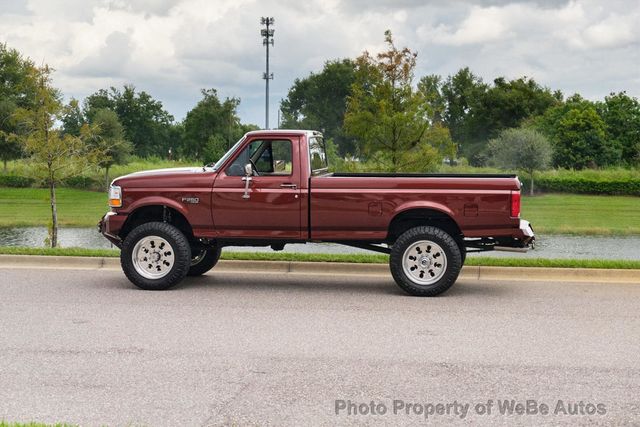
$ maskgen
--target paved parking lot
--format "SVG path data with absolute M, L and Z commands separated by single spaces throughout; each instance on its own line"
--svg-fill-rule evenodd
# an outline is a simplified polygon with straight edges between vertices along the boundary
M 388 276 L 353 276 L 214 272 L 203 277 L 185 280 L 183 286 L 168 292 L 137 291 L 118 270 L 70 270 L 0 268 L 0 420 L 17 421 L 63 422 L 86 425 L 286 425 L 387 424 L 443 423 L 558 424 L 588 423 L 619 424 L 640 422 L 640 285 L 459 281 L 445 296 L 429 299 L 404 296 Z M 503 415 L 513 400 L 528 405 L 530 414 Z M 544 404 L 549 406 L 548 415 L 541 415 Z

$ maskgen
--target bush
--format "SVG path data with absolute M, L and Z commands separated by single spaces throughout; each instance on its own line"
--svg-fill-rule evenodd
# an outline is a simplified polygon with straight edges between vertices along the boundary
M 0 175 L 0 187 L 4 187 L 23 188 L 31 187 L 36 181 L 35 179 L 23 176 L 15 175 Z
M 640 196 L 640 179 L 635 179 L 631 178 L 623 180 L 598 180 L 576 177 L 539 177 L 536 182 L 537 190 L 544 192 L 556 192 L 582 194 L 617 195 L 631 195 Z M 528 189 L 528 182 L 524 182 L 524 188 Z
M 89 190 L 99 190 L 103 189 L 104 184 L 103 182 L 92 177 L 80 176 L 74 176 L 66 179 L 61 183 L 60 187 L 66 187 L 78 189 Z
M 581 171 L 563 170 L 557 170 L 545 172 L 538 175 L 536 181 L 537 190 L 541 192 L 556 192 L 582 194 L 617 195 L 631 195 L 636 196 L 640 195 L 640 172 L 635 170 L 615 169 L 609 169 L 607 170 L 585 170 Z M 528 189 L 528 183 L 524 182 L 524 189 Z

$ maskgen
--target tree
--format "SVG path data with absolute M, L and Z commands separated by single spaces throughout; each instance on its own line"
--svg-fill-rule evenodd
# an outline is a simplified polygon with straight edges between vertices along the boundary
M 106 108 L 115 112 L 124 128 L 125 139 L 133 144 L 135 154 L 142 157 L 155 156 L 162 157 L 166 155 L 171 147 L 175 148 L 181 142 L 175 140 L 176 134 L 173 130 L 174 126 L 174 118 L 163 107 L 161 102 L 153 99 L 150 95 L 143 91 L 138 93 L 133 85 L 125 85 L 122 91 L 113 87 L 108 90 L 102 89 L 96 92 L 85 99 L 83 105 L 83 110 L 86 120 L 91 122 L 97 111 Z
M 343 157 L 349 154 L 356 154 L 354 140 L 345 134 L 343 127 L 347 98 L 351 93 L 351 88 L 355 78 L 355 62 L 349 59 L 327 61 L 320 73 L 311 73 L 307 78 L 295 80 L 286 97 L 281 103 L 281 110 L 283 114 L 283 119 L 280 127 L 286 129 L 314 129 L 321 130 L 327 140 L 332 139 L 336 145 L 339 153 Z
M 531 118 L 543 114 L 546 110 L 562 101 L 562 94 L 541 86 L 535 80 L 526 77 L 510 80 L 501 77 L 494 79 L 493 85 L 486 84 L 467 68 L 462 68 L 454 75 L 449 77 L 443 82 L 439 76 L 426 76 L 420 81 L 419 88 L 425 92 L 427 101 L 434 112 L 434 121 L 442 117 L 444 123 L 451 131 L 453 140 L 460 145 L 462 153 L 472 164 L 480 166 L 484 164 L 486 157 L 485 149 L 488 140 L 497 136 L 503 129 L 519 127 Z
M 64 134 L 69 134 L 75 136 L 79 136 L 81 132 L 81 128 L 86 122 L 85 118 L 79 103 L 75 98 L 71 98 L 70 102 L 63 108 L 61 121 L 62 123 L 62 130 Z
M 481 94 L 473 104 L 467 126 L 468 133 L 478 141 L 484 141 L 497 136 L 503 129 L 519 127 L 526 118 L 542 115 L 547 109 L 561 101 L 561 93 L 553 93 L 547 88 L 542 87 L 532 79 L 524 77 L 508 81 L 502 77 L 494 79 L 494 84 Z
M 476 103 L 478 98 L 484 94 L 488 88 L 481 78 L 473 74 L 468 67 L 460 69 L 455 75 L 449 77 L 442 83 L 441 92 L 446 104 L 446 108 L 444 112 L 444 123 L 450 130 L 453 140 L 464 148 L 470 143 L 474 141 L 474 136 L 468 128 L 467 120 L 471 113 L 471 109 Z
M 188 112 L 183 123 L 184 132 L 182 152 L 184 156 L 207 161 L 218 160 L 212 158 L 222 151 L 222 155 L 234 142 L 242 136 L 244 130 L 240 123 L 236 110 L 240 102 L 238 98 L 226 98 L 223 102 L 219 100 L 215 89 L 201 90 L 203 97 L 193 109 Z M 212 149 L 212 143 L 216 148 Z
M 116 113 L 108 109 L 104 108 L 96 111 L 93 116 L 92 125 L 94 125 L 94 134 L 90 141 L 90 145 L 102 154 L 98 161 L 98 166 L 105 170 L 105 183 L 107 190 L 110 184 L 109 173 L 109 169 L 115 164 L 124 164 L 133 150 L 131 143 L 124 138 L 124 129 Z
M 617 141 L 608 139 L 605 122 L 598 114 L 594 103 L 584 99 L 576 94 L 569 98 L 563 103 L 551 108 L 535 121 L 535 127 L 548 137 L 554 148 L 554 165 L 565 168 L 578 169 L 601 167 L 620 163 L 621 157 L 621 148 Z
M 596 107 L 605 124 L 606 136 L 607 140 L 611 141 L 621 149 L 621 157 L 623 162 L 629 165 L 640 165 L 640 102 L 636 98 L 628 96 L 624 91 L 616 94 L 613 93 L 606 97 L 604 102 L 597 103 Z
M 65 134 L 61 130 L 54 127 L 57 121 L 61 119 L 62 113 L 62 106 L 60 93 L 51 86 L 51 70 L 47 65 L 34 70 L 34 78 L 37 84 L 34 96 L 35 105 L 32 109 L 20 108 L 15 112 L 17 125 L 22 131 L 20 135 L 21 141 L 24 145 L 25 152 L 29 155 L 35 171 L 42 177 L 49 187 L 51 212 L 50 243 L 52 248 L 57 246 L 58 224 L 57 212 L 56 189 L 58 183 L 65 178 L 75 175 L 96 164 L 98 152 L 87 147 L 84 139 L 90 135 L 90 130 L 87 125 L 83 130 L 81 137 Z
M 17 50 L 9 48 L 6 44 L 0 43 L 0 159 L 2 159 L 4 172 L 7 172 L 7 162 L 20 157 L 22 153 L 22 149 L 17 137 L 18 130 L 14 115 L 18 108 L 32 108 L 34 104 L 34 94 L 36 90 L 35 67 L 32 61 L 27 58 L 23 58 Z
M 583 109 L 571 109 L 558 121 L 556 132 L 556 164 L 561 167 L 581 169 L 588 167 L 593 168 L 617 163 L 620 157 L 619 150 L 609 144 L 606 138 L 605 124 L 593 107 Z
M 407 48 L 399 49 L 394 45 L 391 32 L 387 30 L 384 37 L 389 49 L 373 58 L 367 51 L 357 58 L 355 82 L 352 86 L 352 94 L 348 99 L 347 109 L 345 117 L 345 127 L 348 134 L 359 139 L 362 154 L 378 168 L 389 172 L 408 171 L 423 171 L 434 168 L 440 161 L 446 152 L 453 152 L 453 145 L 450 140 L 437 146 L 432 144 L 428 137 L 431 124 L 428 118 L 428 108 L 423 93 L 413 88 L 412 83 L 417 54 Z
M 489 152 L 491 153 L 493 161 L 500 167 L 507 169 L 523 170 L 528 174 L 530 182 L 530 195 L 534 195 L 534 175 L 535 171 L 545 170 L 549 167 L 552 156 L 552 148 L 550 142 L 540 133 L 532 129 L 520 128 L 504 129 L 497 137 L 489 142 Z
M 437 75 L 429 75 L 421 78 L 418 84 L 418 89 L 424 97 L 426 103 L 429 107 L 428 114 L 429 112 L 429 119 L 434 123 L 443 123 L 447 106 L 447 102 L 441 88 L 443 85 L 441 76 Z
M 7 162 L 20 157 L 22 153 L 21 145 L 13 132 L 14 114 L 16 110 L 16 105 L 11 101 L 3 99 L 4 100 L 0 100 L 0 157 L 3 162 L 3 170 L 5 174 L 7 171 Z
M 215 134 L 210 136 L 205 145 L 203 151 L 203 159 L 205 163 L 209 164 L 214 163 L 218 160 L 225 154 L 228 149 L 228 142 L 219 134 Z

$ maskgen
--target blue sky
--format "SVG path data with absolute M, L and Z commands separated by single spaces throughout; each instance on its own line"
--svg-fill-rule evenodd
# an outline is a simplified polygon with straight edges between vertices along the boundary
M 514 78 L 526 75 L 545 85 L 568 94 L 578 92 L 591 99 L 601 99 L 610 92 L 623 90 L 640 98 L 640 1 L 553 1 L 519 2 L 502 0 L 468 1 L 361 0 L 347 1 L 330 0 L 284 1 L 252 0 L 0 0 L 0 39 L 40 63 L 45 62 L 55 68 L 54 83 L 69 97 L 82 98 L 101 88 L 131 84 L 155 97 L 180 121 L 200 98 L 200 88 L 216 88 L 221 96 L 242 98 L 239 110 L 242 121 L 264 125 L 264 50 L 259 33 L 261 16 L 275 16 L 275 45 L 272 50 L 271 123 L 274 127 L 279 100 L 284 97 L 295 79 L 320 70 L 326 60 L 358 56 L 364 49 L 374 52 L 382 50 L 384 29 L 392 29 L 398 46 L 407 46 L 418 52 L 417 77 L 434 73 L 446 76 L 467 65 L 487 82 L 498 76 Z

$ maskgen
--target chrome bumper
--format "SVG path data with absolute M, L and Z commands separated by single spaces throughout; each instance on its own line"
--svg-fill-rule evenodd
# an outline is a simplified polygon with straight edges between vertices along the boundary
M 519 228 L 522 233 L 526 238 L 524 241 L 525 245 L 531 247 L 531 249 L 534 249 L 535 243 L 535 235 L 533 230 L 529 221 L 523 220 L 521 218 Z
M 515 252 L 524 253 L 529 251 L 535 249 L 535 235 L 533 229 L 528 221 L 520 219 L 518 233 L 515 235 L 513 240 L 508 242 L 504 242 L 500 245 L 493 246 L 493 250 L 511 252 Z

